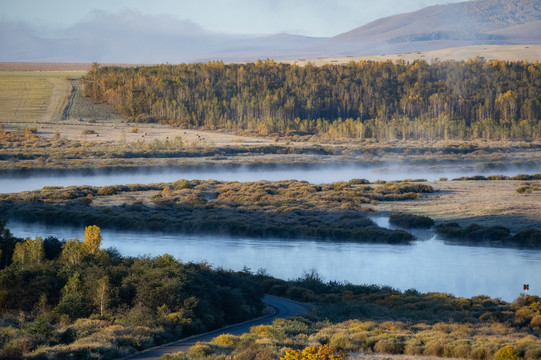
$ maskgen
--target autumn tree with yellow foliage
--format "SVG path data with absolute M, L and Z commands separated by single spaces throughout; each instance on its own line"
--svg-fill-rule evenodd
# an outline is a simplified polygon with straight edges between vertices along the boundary
M 102 238 L 100 228 L 95 225 L 85 227 L 85 234 L 84 239 L 82 242 L 78 239 L 68 239 L 62 248 L 61 261 L 66 265 L 70 267 L 80 265 L 84 259 L 90 256 L 96 256 L 100 254 L 100 249 Z
M 83 244 L 83 249 L 89 254 L 96 254 L 99 249 L 102 240 L 101 231 L 99 227 L 95 225 L 85 227 L 85 234 Z

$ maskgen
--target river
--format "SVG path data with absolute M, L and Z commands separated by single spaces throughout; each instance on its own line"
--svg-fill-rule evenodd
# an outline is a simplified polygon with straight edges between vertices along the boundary
M 0 193 L 16 192 L 40 189 L 45 186 L 60 186 L 83 185 L 98 186 L 122 184 L 144 184 L 164 182 L 171 182 L 181 179 L 191 180 L 196 179 L 212 179 L 224 181 L 248 181 L 293 179 L 306 181 L 319 184 L 340 181 L 347 181 L 353 178 L 363 178 L 370 181 L 381 180 L 401 180 L 406 178 L 423 179 L 430 181 L 438 180 L 442 176 L 450 179 L 462 176 L 501 174 L 511 176 L 521 172 L 517 169 L 497 170 L 478 170 L 475 165 L 461 166 L 450 165 L 440 166 L 402 166 L 389 164 L 377 166 L 361 166 L 357 164 L 341 164 L 337 165 L 313 166 L 279 165 L 270 167 L 266 166 L 243 166 L 231 167 L 217 166 L 213 167 L 171 168 L 162 168 L 142 170 L 129 169 L 110 171 L 97 171 L 90 173 L 82 173 L 78 171 L 71 171 L 63 173 L 54 173 L 50 175 L 34 174 L 27 176 L 0 176 Z M 528 168 L 530 174 L 541 172 L 541 168 Z
M 155 256 L 168 253 L 185 262 L 198 262 L 205 261 L 214 266 L 226 269 L 241 270 L 246 267 L 254 271 L 265 269 L 269 275 L 284 279 L 295 279 L 315 269 L 324 281 L 349 282 L 355 284 L 375 284 L 388 285 L 399 290 L 416 289 L 422 292 L 444 292 L 463 297 L 470 297 L 481 294 L 510 301 L 519 296 L 525 283 L 530 284 L 531 293 L 541 295 L 541 251 L 455 245 L 440 240 L 431 230 L 415 232 L 418 240 L 409 245 L 364 244 L 348 242 L 333 242 L 290 239 L 262 239 L 153 233 L 140 233 L 102 229 L 103 248 L 114 247 L 126 256 Z M 62 239 L 73 238 L 83 238 L 85 229 L 11 222 L 7 224 L 14 235 L 21 237 L 54 236 Z M 375 218 L 380 226 L 389 227 L 387 218 Z

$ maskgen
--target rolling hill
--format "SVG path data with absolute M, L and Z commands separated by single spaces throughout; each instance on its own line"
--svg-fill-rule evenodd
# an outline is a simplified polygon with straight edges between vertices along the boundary
M 432 6 L 413 12 L 383 18 L 329 39 L 318 45 L 323 49 L 327 49 L 344 56 L 346 51 L 350 55 L 373 55 L 380 52 L 389 53 L 436 50 L 452 47 L 478 45 L 506 45 L 541 44 L 541 0 L 477 0 L 459 3 Z

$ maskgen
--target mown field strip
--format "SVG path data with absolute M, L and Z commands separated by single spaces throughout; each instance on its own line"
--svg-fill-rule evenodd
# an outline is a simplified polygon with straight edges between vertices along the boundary
M 68 72 L 22 72 L 15 71 L 11 72 L 0 72 L 0 122 L 10 122 L 21 123 L 21 125 L 28 125 L 40 121 L 54 121 L 59 120 L 61 116 L 71 89 L 71 84 L 65 79 L 72 74 Z M 81 74 L 75 74 L 77 77 Z

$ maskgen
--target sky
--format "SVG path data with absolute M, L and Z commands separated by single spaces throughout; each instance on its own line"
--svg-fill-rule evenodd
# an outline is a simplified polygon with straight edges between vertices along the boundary
M 115 15 L 134 11 L 145 16 L 166 16 L 198 25 L 204 30 L 217 33 L 236 34 L 270 34 L 285 33 L 317 37 L 330 37 L 353 29 L 379 18 L 405 12 L 413 11 L 432 5 L 458 2 L 462 0 L 284 0 L 106 0 L 0 0 L 0 21 L 20 22 L 40 28 L 45 32 L 73 26 L 99 14 L 111 14 Z

